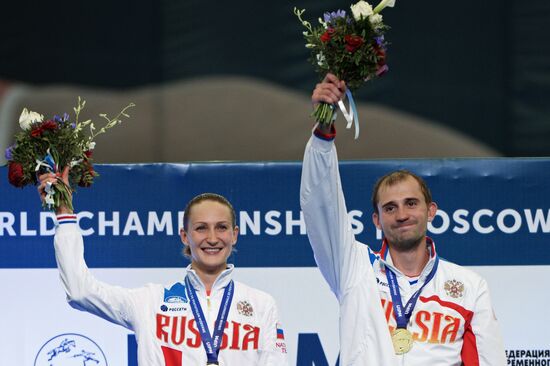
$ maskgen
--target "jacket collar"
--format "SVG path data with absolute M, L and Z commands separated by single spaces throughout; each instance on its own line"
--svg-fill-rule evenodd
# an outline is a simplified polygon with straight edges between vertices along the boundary
M 212 292 L 217 292 L 218 290 L 223 289 L 228 285 L 232 278 L 234 268 L 234 264 L 227 264 L 227 268 L 221 273 L 215 281 L 212 287 Z M 186 268 L 186 274 L 189 278 L 192 286 L 201 293 L 207 291 L 203 283 L 194 269 L 189 264 Z
M 430 253 L 430 258 L 426 265 L 422 271 L 418 279 L 419 282 L 423 282 L 429 274 L 434 266 L 437 255 L 435 243 L 431 238 L 426 236 L 426 244 L 428 249 Z M 380 251 L 377 253 L 383 266 L 387 266 L 399 277 L 405 277 L 405 275 L 393 265 L 393 263 L 389 249 L 388 241 L 384 238 Z

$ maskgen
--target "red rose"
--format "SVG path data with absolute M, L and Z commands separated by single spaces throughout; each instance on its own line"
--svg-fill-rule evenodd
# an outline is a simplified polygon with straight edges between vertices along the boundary
M 57 124 L 52 120 L 49 120 L 42 123 L 41 128 L 44 130 L 53 130 L 57 128 Z
M 31 136 L 36 138 L 41 136 L 43 131 L 42 127 L 40 126 L 39 126 L 35 128 L 31 131 Z
M 330 34 L 328 30 L 326 31 L 320 36 L 320 40 L 324 43 L 325 43 L 329 41 L 330 41 L 331 37 L 331 32 Z
M 364 42 L 363 38 L 359 36 L 353 35 L 345 35 L 344 39 L 346 43 L 346 50 L 349 52 L 355 52 Z
M 49 130 L 54 130 L 57 128 L 57 124 L 52 120 L 49 120 L 42 123 L 36 127 L 31 131 L 31 136 L 37 138 L 37 137 L 41 137 L 44 131 Z
M 92 156 L 93 152 L 92 150 L 88 150 L 84 152 L 85 156 L 88 158 L 90 158 Z
M 8 166 L 8 177 L 10 184 L 14 185 L 16 187 L 20 188 L 24 186 L 25 185 L 24 181 L 24 177 L 23 168 L 21 164 L 14 162 L 10 162 Z
M 381 47 L 375 44 L 374 47 L 375 52 L 377 56 L 377 64 L 380 68 L 381 67 L 386 64 L 386 54 L 385 50 Z

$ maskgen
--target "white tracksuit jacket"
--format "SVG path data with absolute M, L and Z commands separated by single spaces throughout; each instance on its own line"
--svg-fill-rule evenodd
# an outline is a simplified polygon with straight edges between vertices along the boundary
M 314 252 L 317 265 L 340 303 L 340 366 L 391 366 L 395 365 L 418 366 L 500 366 L 506 365 L 506 357 L 498 325 L 494 315 L 486 281 L 474 272 L 441 259 L 436 274 L 422 291 L 407 327 L 412 333 L 415 341 L 411 350 L 402 356 L 394 355 L 390 334 L 396 325 L 390 293 L 384 267 L 389 266 L 397 276 L 403 304 L 407 302 L 412 294 L 422 285 L 433 267 L 437 255 L 432 241 L 428 240 L 431 258 L 417 281 L 411 281 L 393 266 L 385 242 L 379 253 L 375 253 L 367 246 L 355 240 L 348 217 L 339 174 L 337 154 L 334 142 L 312 136 L 306 147 L 303 165 L 300 200 L 305 219 L 308 236 Z
M 190 265 L 182 275 L 182 281 L 168 288 L 153 283 L 137 289 L 128 289 L 103 283 L 95 279 L 88 269 L 84 260 L 83 238 L 76 224 L 76 215 L 60 215 L 54 241 L 56 258 L 62 282 L 71 307 L 89 312 L 114 323 L 121 325 L 135 332 L 138 346 L 138 362 L 140 366 L 206 366 L 207 359 L 187 296 L 184 279 L 186 274 L 190 276 L 211 331 L 217 316 L 224 290 L 232 277 L 232 265 L 218 277 L 208 298 L 204 286 Z M 285 341 L 279 324 L 275 300 L 268 294 L 235 281 L 235 290 L 219 355 L 220 366 L 276 366 L 287 365 Z

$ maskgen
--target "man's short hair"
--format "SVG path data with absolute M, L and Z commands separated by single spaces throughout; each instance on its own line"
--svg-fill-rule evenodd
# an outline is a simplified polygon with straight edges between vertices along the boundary
M 372 194 L 372 202 L 373 208 L 375 213 L 378 214 L 379 192 L 382 187 L 389 187 L 401 182 L 411 177 L 417 181 L 427 204 L 432 203 L 432 196 L 430 190 L 427 185 L 423 178 L 407 170 L 398 170 L 387 174 L 378 179 L 378 180 L 374 186 Z

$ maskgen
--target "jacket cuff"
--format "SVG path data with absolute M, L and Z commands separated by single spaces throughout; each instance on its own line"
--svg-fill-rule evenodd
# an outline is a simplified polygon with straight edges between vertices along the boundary
M 63 226 L 69 224 L 77 224 L 77 215 L 75 214 L 61 214 L 56 216 L 57 226 Z
M 308 143 L 311 148 L 316 151 L 323 153 L 329 153 L 333 148 L 334 150 L 334 140 L 326 140 L 318 137 L 314 135 L 312 135 Z
M 332 123 L 331 128 L 331 129 L 329 133 L 323 133 L 319 127 L 315 128 L 315 129 L 313 133 L 317 138 L 327 141 L 331 141 L 335 139 L 336 135 L 336 130 L 334 125 Z

